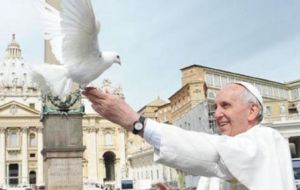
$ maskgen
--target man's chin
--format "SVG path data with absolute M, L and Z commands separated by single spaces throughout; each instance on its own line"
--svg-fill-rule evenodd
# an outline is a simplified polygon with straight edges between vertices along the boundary
M 218 133 L 222 135 L 225 135 L 230 136 L 231 132 L 232 131 L 226 128 L 228 127 L 221 126 L 223 127 L 218 127 Z

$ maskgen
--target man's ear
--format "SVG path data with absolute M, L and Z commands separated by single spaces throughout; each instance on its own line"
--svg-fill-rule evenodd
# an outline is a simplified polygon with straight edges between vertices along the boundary
M 249 111 L 248 117 L 248 121 L 251 122 L 255 121 L 257 118 L 260 110 L 259 109 L 259 108 L 257 104 L 252 104 Z

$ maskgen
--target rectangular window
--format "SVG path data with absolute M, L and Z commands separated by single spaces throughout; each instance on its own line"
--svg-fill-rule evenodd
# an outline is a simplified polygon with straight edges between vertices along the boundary
M 9 146 L 12 147 L 18 147 L 19 146 L 19 142 L 18 135 L 17 131 L 11 131 L 10 135 L 9 136 Z
M 259 84 L 255 84 L 255 86 L 259 91 L 262 95 L 262 86 Z
M 285 90 L 281 89 L 280 90 L 280 98 L 285 98 Z
M 104 138 L 105 142 L 105 146 L 109 146 L 113 145 L 112 138 L 112 137 L 111 133 L 106 133 Z
M 279 96 L 279 90 L 280 89 L 276 88 L 274 90 L 274 95 L 277 99 Z
M 291 91 L 292 99 L 293 100 L 295 100 L 299 98 L 299 93 L 298 89 L 294 89 Z
M 213 75 L 209 73 L 206 73 L 205 77 L 205 81 L 208 86 L 213 86 Z
M 265 114 L 269 116 L 272 115 L 272 110 L 271 106 L 266 106 L 265 109 L 266 107 L 265 112 Z
M 221 85 L 222 87 L 227 84 L 228 84 L 228 78 L 227 77 L 223 77 L 222 75 L 221 80 Z
M 268 94 L 269 96 L 273 96 L 272 87 L 268 87 Z
M 264 86 L 263 84 L 262 89 L 263 90 L 262 93 L 264 96 L 268 96 L 268 90 L 267 86 Z
M 35 109 L 35 104 L 33 103 L 29 103 L 29 107 L 33 109 Z
M 221 87 L 221 85 L 220 76 L 218 75 L 214 75 L 214 83 L 216 87 Z
M 232 83 L 236 80 L 234 78 L 230 77 L 228 80 L 229 83 Z

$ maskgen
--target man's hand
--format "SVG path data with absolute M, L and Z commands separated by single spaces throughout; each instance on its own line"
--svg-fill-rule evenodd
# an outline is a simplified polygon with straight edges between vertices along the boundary
M 133 123 L 139 119 L 139 114 L 134 111 L 125 101 L 117 96 L 110 94 L 102 92 L 94 88 L 87 88 L 89 89 L 85 89 L 82 93 L 84 95 L 90 100 L 92 104 L 92 108 L 98 113 L 105 118 L 119 125 L 128 130 L 132 131 L 132 127 Z
M 159 190 L 171 190 L 168 186 L 163 183 L 159 182 L 160 183 L 155 184 L 156 188 Z

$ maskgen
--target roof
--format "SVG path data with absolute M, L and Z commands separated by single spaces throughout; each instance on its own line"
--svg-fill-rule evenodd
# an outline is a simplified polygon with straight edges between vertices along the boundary
M 152 107 L 156 106 L 155 107 L 161 106 L 168 103 L 169 102 L 167 102 L 163 100 L 159 98 L 161 97 L 156 97 L 158 98 L 154 100 L 147 104 L 146 106 L 154 106 Z
M 225 73 L 241 77 L 251 78 L 253 80 L 258 81 L 262 81 L 279 85 L 285 85 L 285 83 L 274 81 L 270 80 L 257 77 L 243 74 L 232 72 L 224 70 L 214 68 L 210 67 L 203 66 L 201 65 L 194 64 L 192 65 L 191 65 L 184 67 L 180 69 L 181 71 L 194 67 L 202 68 L 208 70 L 210 70 L 216 72 L 221 72 L 219 73 L 227 72 Z

